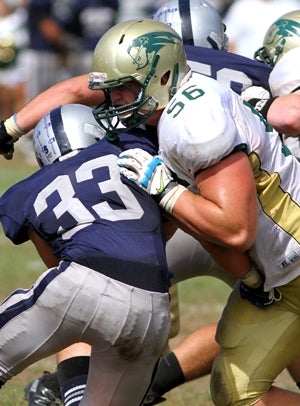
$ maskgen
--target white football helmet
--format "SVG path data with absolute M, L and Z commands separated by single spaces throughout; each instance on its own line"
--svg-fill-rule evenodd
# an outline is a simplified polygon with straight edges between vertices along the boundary
M 44 115 L 35 128 L 33 136 L 33 146 L 36 158 L 38 163 L 41 167 L 52 163 L 62 159 L 62 157 L 68 157 L 105 137 L 105 131 L 99 126 L 94 117 L 92 108 L 84 105 L 76 104 L 67 104 L 56 108 Z
M 221 18 L 218 11 L 210 4 L 206 1 L 202 0 L 170 0 L 157 10 L 153 17 L 154 20 L 160 21 L 172 27 L 181 37 L 184 44 L 204 47 L 227 51 L 228 49 L 228 38 L 225 33 L 226 27 Z
M 256 51 L 254 55 L 255 59 L 272 67 L 281 59 L 283 55 L 292 49 L 300 46 L 300 10 L 297 10 L 290 12 L 283 15 L 274 22 L 268 29 L 264 37 L 263 46 Z
M 165 24 L 151 19 L 141 19 L 121 23 L 108 30 L 99 41 L 94 51 L 93 64 L 93 71 L 90 75 L 89 85 L 90 89 L 103 89 L 106 95 L 106 102 L 94 110 L 95 117 L 99 123 L 110 135 L 119 133 L 117 129 L 120 120 L 126 128 L 134 128 L 145 122 L 156 110 L 164 108 L 179 87 L 183 79 L 190 70 L 187 61 L 182 41 L 177 32 Z M 136 82 L 139 86 L 138 92 L 134 92 L 134 102 L 121 106 L 113 106 L 110 99 L 110 89 L 126 85 L 132 91 L 128 83 Z

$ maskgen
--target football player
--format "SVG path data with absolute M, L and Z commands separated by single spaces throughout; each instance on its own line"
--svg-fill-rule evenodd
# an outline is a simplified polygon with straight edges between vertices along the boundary
M 155 201 L 121 176 L 117 162 L 120 151 L 135 144 L 153 153 L 156 149 L 156 140 L 143 130 L 137 130 L 136 135 L 126 133 L 113 143 L 108 141 L 95 120 L 90 107 L 72 104 L 56 108 L 45 115 L 38 123 L 33 136 L 34 150 L 41 169 L 8 189 L 0 198 L 0 220 L 5 234 L 15 244 L 20 244 L 30 239 L 36 247 L 42 259 L 50 269 L 44 272 L 29 289 L 17 289 L 0 306 L 1 319 L 0 328 L 1 341 L 0 358 L 0 387 L 31 364 L 79 341 L 85 342 L 92 347 L 86 389 L 78 386 L 76 379 L 78 371 L 70 371 L 63 384 L 69 386 L 63 399 L 64 404 L 80 405 L 140 405 L 151 382 L 155 365 L 165 345 L 169 332 L 169 277 L 165 253 L 165 234 L 163 230 L 160 210 Z M 40 399 L 33 399 L 38 404 L 46 404 Z
M 217 339 L 222 351 L 213 364 L 211 391 L 214 403 L 221 406 L 242 404 L 273 405 L 277 403 L 299 404 L 300 395 L 274 386 L 274 379 L 291 361 L 300 357 L 298 342 L 299 338 L 300 243 L 297 238 L 299 212 L 300 192 L 297 179 L 300 175 L 300 167 L 295 157 L 283 149 L 278 133 L 248 104 L 244 104 L 239 96 L 228 87 L 189 69 L 180 37 L 174 30 L 159 22 L 148 20 L 136 20 L 114 26 L 101 39 L 95 49 L 93 71 L 91 87 L 105 91 L 106 101 L 95 110 L 95 116 L 101 127 L 118 136 L 118 122 L 130 129 L 143 125 L 158 129 L 158 135 L 160 156 L 154 158 L 139 149 L 132 149 L 121 154 L 119 163 L 126 176 L 156 198 L 163 209 L 179 222 L 182 227 L 198 239 L 219 265 L 236 276 L 252 283 L 239 282 L 231 294 L 218 327 Z M 268 342 L 268 347 L 249 355 L 255 343 L 261 343 L 261 336 Z M 294 218 L 291 224 L 287 218 Z

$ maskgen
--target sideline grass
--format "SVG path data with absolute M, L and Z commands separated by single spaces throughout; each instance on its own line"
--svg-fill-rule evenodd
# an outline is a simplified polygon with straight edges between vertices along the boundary
M 217 321 L 225 303 L 229 290 L 223 283 L 214 278 L 202 277 L 188 280 L 179 285 L 181 329 L 179 335 L 170 341 L 170 346 L 173 347 L 189 334 L 199 327 L 208 323 Z M 2 228 L 0 228 L 0 300 L 4 299 L 13 289 L 20 287 L 28 288 L 31 284 L 44 269 L 43 265 L 30 242 L 16 247 L 3 235 Z M 52 371 L 55 367 L 54 357 L 50 357 L 31 366 L 6 384 L 0 393 L 0 406 L 26 406 L 27 402 L 23 401 L 24 386 L 31 380 L 38 376 L 45 370 Z M 190 382 L 175 389 L 166 395 L 167 401 L 161 405 L 170 406 L 212 406 L 209 393 L 209 377 L 205 377 L 196 381 Z M 21 155 L 16 153 L 13 161 L 7 162 L 0 156 L 0 195 L 8 187 L 33 172 L 37 167 L 30 166 L 23 160 Z M 284 385 L 291 390 L 295 390 L 295 386 L 285 371 L 278 379 L 280 385 Z

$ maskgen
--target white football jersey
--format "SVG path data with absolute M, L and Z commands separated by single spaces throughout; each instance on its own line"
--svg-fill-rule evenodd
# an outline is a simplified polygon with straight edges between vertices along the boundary
M 300 76 L 299 72 L 300 56 L 300 46 L 287 52 L 278 62 L 274 67 L 269 77 L 269 83 L 271 91 L 273 97 L 278 96 L 282 96 L 291 93 L 300 88 Z
M 259 207 L 259 219 L 257 239 L 249 254 L 259 269 L 265 273 L 265 289 L 285 284 L 300 274 L 300 164 L 282 143 L 277 133 L 251 106 L 244 103 L 240 97 L 227 87 L 210 78 L 198 74 L 194 74 L 178 91 L 166 107 L 159 123 L 159 137 L 160 153 L 168 167 L 193 188 L 194 176 L 197 172 L 218 162 L 232 152 L 243 149 L 248 154 L 253 170 L 256 182 Z
M 269 84 L 271 92 L 273 97 L 278 96 L 283 96 L 296 91 L 296 90 L 300 90 L 300 77 L 298 68 L 300 63 L 300 46 L 287 52 L 276 64 L 271 73 L 269 77 Z M 284 142 L 296 158 L 300 161 L 300 141 L 299 137 L 291 136 L 293 137 L 288 137 L 283 135 Z

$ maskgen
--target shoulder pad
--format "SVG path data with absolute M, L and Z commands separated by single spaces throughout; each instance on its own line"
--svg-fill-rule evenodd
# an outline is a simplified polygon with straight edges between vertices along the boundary
M 272 95 L 274 96 L 282 96 L 291 93 L 296 90 L 300 87 L 300 77 L 298 68 L 300 64 L 300 47 L 291 50 L 284 55 L 275 66 L 272 71 L 269 78 L 269 83 Z

